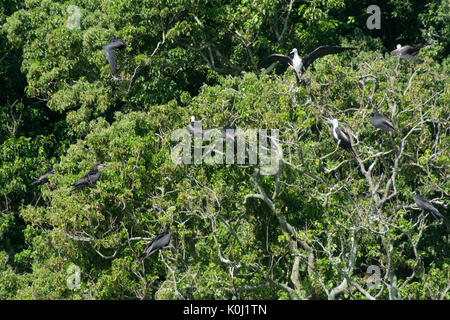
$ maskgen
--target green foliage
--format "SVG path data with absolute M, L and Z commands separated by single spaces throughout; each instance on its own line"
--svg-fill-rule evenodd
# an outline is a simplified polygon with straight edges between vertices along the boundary
M 449 150 L 448 121 L 450 100 L 448 74 L 448 12 L 445 2 L 382 1 L 382 30 L 366 30 L 368 1 L 185 1 L 63 1 L 29 0 L 23 2 L 3 0 L 0 12 L 0 76 L 0 119 L 0 299 L 338 299 L 449 299 L 449 246 L 445 224 L 418 211 L 410 192 L 419 189 L 447 217 Z M 260 164 L 175 164 L 171 155 L 178 142 L 171 137 L 175 130 L 185 128 L 193 114 L 206 129 L 223 127 L 227 120 L 240 129 L 278 129 L 283 159 L 279 173 L 265 176 Z M 272 52 L 286 53 L 295 46 L 302 55 L 322 44 L 353 45 L 359 50 L 318 58 L 303 76 L 306 85 L 297 87 L 292 70 L 264 75 L 265 57 Z M 395 43 L 425 42 L 430 45 L 418 54 L 426 62 L 417 66 L 388 56 Z M 342 129 L 352 134 L 357 162 L 335 144 L 324 118 L 337 118 Z M 118 74 L 123 80 L 113 81 L 101 47 L 114 35 L 127 43 L 126 49 L 117 53 Z M 171 245 L 142 261 L 138 257 L 166 224 L 172 227 Z M 376 130 L 368 123 L 374 106 L 393 120 L 397 134 Z M 98 163 L 107 163 L 96 185 L 72 191 L 74 183 Z M 367 288 L 368 266 L 380 267 L 383 289 Z M 68 28 L 69 5 L 78 5 L 81 15 L 80 28 Z M 43 186 L 30 185 L 52 165 L 55 172 Z M 67 285 L 71 267 L 79 268 L 79 285 L 72 289 Z M 398 27 L 421 24 L 417 29 Z

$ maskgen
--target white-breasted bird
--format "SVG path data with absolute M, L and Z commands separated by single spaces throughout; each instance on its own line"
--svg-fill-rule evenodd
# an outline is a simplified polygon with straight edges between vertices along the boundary
M 288 63 L 290 67 L 294 70 L 297 80 L 298 85 L 300 83 L 300 79 L 302 75 L 313 62 L 317 59 L 321 57 L 329 54 L 333 54 L 348 50 L 352 50 L 356 48 L 350 47 L 342 47 L 325 45 L 318 47 L 307 55 L 300 57 L 296 48 L 295 48 L 289 53 L 294 55 L 292 57 L 280 54 L 272 54 L 266 58 L 266 62 L 280 61 Z
M 351 141 L 348 134 L 342 131 L 338 126 L 339 124 L 337 119 L 326 119 L 327 123 L 332 125 L 332 136 L 335 142 L 343 149 L 348 152 L 356 159 L 357 159 L 356 154 L 352 147 L 351 142 Z

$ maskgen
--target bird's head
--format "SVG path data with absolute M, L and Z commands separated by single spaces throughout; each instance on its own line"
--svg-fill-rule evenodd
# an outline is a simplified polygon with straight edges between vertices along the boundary
M 333 126 L 333 127 L 337 127 L 338 125 L 338 120 L 336 119 L 331 119 L 325 118 L 327 123 Z
M 95 165 L 96 169 L 100 171 L 101 169 L 106 167 L 106 164 L 105 164 L 100 163 Z
M 396 49 L 400 49 L 402 47 L 401 44 L 397 44 L 396 47 Z
M 192 125 L 195 121 L 195 117 L 193 114 L 191 117 L 191 123 Z
M 420 193 L 416 190 L 413 190 L 411 194 L 414 196 L 418 195 Z
M 298 52 L 296 48 L 295 48 L 291 50 L 290 54 L 295 54 L 293 55 L 298 54 Z
M 165 229 L 166 233 L 169 233 L 169 235 L 172 231 L 169 225 L 166 225 Z

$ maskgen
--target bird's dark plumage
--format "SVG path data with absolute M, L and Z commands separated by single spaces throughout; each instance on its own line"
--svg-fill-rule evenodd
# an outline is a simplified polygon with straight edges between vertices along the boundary
M 334 54 L 349 50 L 353 50 L 357 48 L 351 47 L 346 47 L 330 46 L 326 45 L 324 46 L 320 46 L 310 53 L 302 58 L 303 62 L 303 66 L 304 72 L 308 67 L 311 64 L 317 59 L 326 55 L 330 54 Z
M 415 57 L 419 52 L 419 50 L 424 46 L 422 45 L 412 45 L 414 46 L 407 45 L 403 46 L 397 45 L 397 49 L 391 51 L 391 56 L 393 56 L 418 63 L 422 63 L 424 61 L 420 59 Z
M 115 50 L 118 49 L 122 49 L 126 47 L 126 45 L 123 40 L 119 39 L 118 39 L 113 36 L 111 42 L 102 46 L 105 55 L 109 63 L 112 75 L 115 76 L 116 72 L 116 54 Z
M 157 235 L 150 245 L 146 248 L 144 252 L 140 257 L 141 259 L 145 259 L 146 258 L 155 252 L 169 245 L 171 238 L 171 230 L 169 226 L 166 226 L 165 231 L 162 233 Z
M 297 49 L 294 49 L 290 52 L 294 54 L 292 58 L 288 56 L 280 54 L 272 54 L 266 58 L 265 62 L 267 63 L 276 61 L 280 61 L 288 64 L 294 71 L 297 79 L 297 83 L 300 84 L 301 80 L 300 81 L 301 76 L 313 62 L 317 59 L 321 57 L 329 54 L 333 54 L 348 50 L 352 50 L 356 48 L 350 47 L 341 47 L 324 45 L 317 48 L 313 51 L 301 58 L 298 55 Z
M 285 55 L 279 54 L 272 54 L 266 58 L 265 61 L 267 63 L 271 63 L 276 61 L 280 61 L 288 64 L 293 70 L 297 80 L 297 84 L 299 84 L 301 79 L 300 80 L 301 76 L 300 70 L 296 70 L 299 69 L 294 65 L 293 60 L 291 57 Z
M 54 172 L 52 168 L 49 168 L 46 173 L 40 176 L 40 177 L 30 184 L 31 185 L 41 185 L 47 183 L 49 181 L 48 178 L 50 175 L 54 174 Z
M 383 130 L 392 132 L 396 132 L 392 122 L 389 118 L 384 115 L 379 113 L 377 109 L 378 108 L 374 108 L 374 112 L 372 118 L 369 120 L 371 124 L 375 127 Z
M 354 157 L 356 158 L 356 155 L 352 147 L 351 142 L 348 135 L 344 132 L 338 128 L 336 128 L 336 132 L 338 137 L 338 139 L 334 138 L 334 135 L 333 137 L 336 143 L 339 143 L 339 146 L 348 152 Z
M 332 129 L 332 136 L 334 140 L 339 146 L 340 147 L 350 153 L 355 159 L 356 161 L 357 157 L 356 154 L 352 147 L 350 138 L 349 138 L 348 134 L 344 132 L 338 127 L 338 123 L 337 119 L 328 120 L 330 119 L 327 120 L 328 123 L 332 124 L 333 128 Z
M 103 168 L 107 166 L 104 164 L 96 164 L 95 168 L 91 171 L 86 174 L 81 178 L 75 182 L 73 186 L 74 186 L 73 190 L 76 190 L 81 189 L 88 186 L 94 186 L 99 179 L 101 174 L 100 173 L 101 168 Z
M 417 206 L 423 210 L 432 214 L 434 218 L 439 219 L 439 218 L 443 219 L 444 217 L 431 203 L 431 202 L 422 196 L 420 194 L 417 190 L 413 192 L 414 196 L 414 200 Z

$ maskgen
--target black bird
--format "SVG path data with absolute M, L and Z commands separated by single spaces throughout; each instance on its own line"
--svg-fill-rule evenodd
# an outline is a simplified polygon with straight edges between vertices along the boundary
M 440 219 L 438 218 L 444 219 L 444 216 L 433 206 L 429 200 L 420 195 L 419 191 L 415 190 L 417 191 L 413 191 L 414 199 L 415 202 L 417 206 L 423 210 L 432 214 L 435 219 Z
M 330 46 L 326 45 L 324 46 L 320 46 L 310 53 L 302 57 L 299 56 L 296 47 L 289 53 L 294 55 L 292 58 L 288 56 L 280 54 L 272 54 L 266 58 L 266 62 L 281 61 L 289 64 L 294 71 L 297 79 L 297 83 L 300 83 L 300 79 L 302 75 L 307 69 L 309 65 L 313 63 L 316 59 L 329 54 L 333 54 L 348 50 L 352 50 L 356 48 L 350 47 L 344 47 Z
M 147 248 L 146 248 L 144 252 L 140 257 L 142 260 L 146 258 L 155 252 L 169 245 L 171 238 L 171 232 L 172 232 L 169 226 L 167 225 L 164 232 L 160 234 L 159 233 Z
M 105 167 L 106 167 L 106 164 L 96 164 L 94 170 L 91 171 L 86 174 L 81 178 L 74 183 L 74 187 L 72 191 L 75 190 L 81 189 L 88 186 L 94 186 L 99 179 L 100 177 L 100 170 Z
M 397 44 L 397 48 L 395 50 L 391 51 L 390 55 L 393 56 L 418 63 L 422 63 L 424 61 L 420 59 L 419 59 L 415 57 L 419 52 L 419 50 L 424 46 L 422 45 L 414 45 L 412 46 L 408 45 L 402 46 L 399 44 Z
M 385 130 L 385 131 L 396 132 L 392 122 L 389 118 L 384 115 L 379 113 L 376 107 L 374 110 L 373 117 L 369 120 L 372 125 L 377 128 Z
M 196 137 L 198 137 L 202 138 L 204 133 L 202 127 L 202 125 L 200 121 L 195 121 L 195 116 L 191 116 L 191 121 L 189 125 L 187 125 L 187 129 L 189 132 L 190 133 Z
M 102 46 L 103 50 L 104 53 L 109 63 L 112 75 L 114 80 L 118 80 L 120 79 L 116 77 L 116 54 L 115 50 L 118 49 L 123 49 L 127 46 L 126 45 L 123 40 L 115 38 L 113 34 L 111 42 Z
M 53 174 L 54 174 L 53 168 L 49 168 L 46 173 L 40 176 L 40 177 L 30 184 L 31 185 L 36 185 L 34 184 L 40 185 L 44 184 L 48 182 L 49 182 L 48 177 Z
M 348 152 L 356 159 L 357 159 L 356 154 L 352 147 L 350 138 L 349 138 L 348 134 L 347 134 L 338 128 L 338 120 L 336 119 L 326 119 L 327 123 L 331 124 L 333 126 L 332 131 L 332 136 L 336 143 L 342 148 Z

